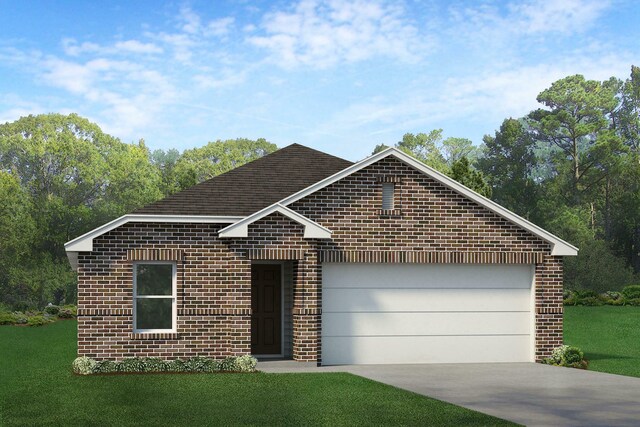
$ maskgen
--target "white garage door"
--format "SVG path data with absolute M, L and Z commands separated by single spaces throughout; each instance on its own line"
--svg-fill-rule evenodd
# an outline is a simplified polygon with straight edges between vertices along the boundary
M 450 363 L 499 362 L 524 362 L 533 360 L 532 331 L 532 297 L 533 265 L 413 264 L 369 264 L 325 263 L 323 267 L 322 364 Z

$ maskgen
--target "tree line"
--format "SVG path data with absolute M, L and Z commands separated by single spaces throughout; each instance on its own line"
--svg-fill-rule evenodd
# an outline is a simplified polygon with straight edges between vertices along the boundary
M 395 146 L 580 248 L 579 256 L 565 260 L 565 286 L 572 289 L 617 290 L 637 280 L 640 269 L 640 68 L 632 65 L 630 78 L 598 81 L 575 75 L 558 80 L 538 95 L 537 100 L 541 106 L 524 117 L 505 119 L 494 135 L 486 135 L 480 144 L 461 138 L 444 138 L 442 129 L 416 134 L 406 133 Z M 66 259 L 63 243 L 125 213 L 275 151 L 278 147 L 264 139 L 240 139 L 210 142 L 201 147 L 184 150 L 149 150 L 144 141 L 128 144 L 104 132 L 95 124 L 77 115 L 46 114 L 26 117 L 0 126 L 0 303 L 14 309 L 37 308 L 51 302 L 56 304 L 75 302 L 76 279 Z M 387 147 L 381 143 L 372 150 L 376 152 Z

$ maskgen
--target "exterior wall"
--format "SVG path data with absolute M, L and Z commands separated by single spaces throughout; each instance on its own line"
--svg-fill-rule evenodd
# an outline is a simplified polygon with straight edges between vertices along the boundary
M 217 232 L 222 226 L 205 224 L 169 224 L 129 223 L 94 240 L 94 252 L 80 254 L 78 274 L 78 354 L 99 359 L 113 359 L 138 356 L 154 356 L 166 358 L 190 357 L 198 355 L 220 358 L 225 356 L 247 354 L 250 349 L 250 261 L 241 254 L 235 253 L 217 239 Z M 177 334 L 133 334 L 133 262 L 140 260 L 160 260 L 177 262 Z
M 221 240 L 216 236 L 221 225 L 195 224 L 127 224 L 94 240 L 94 252 L 79 254 L 79 354 L 102 359 L 134 356 L 185 357 L 200 355 L 219 357 L 250 352 L 250 267 L 252 260 L 281 260 L 290 262 L 293 268 L 292 351 L 295 360 L 320 361 L 322 261 L 345 262 L 535 263 L 536 355 L 538 360 L 549 355 L 552 348 L 562 342 L 562 258 L 550 256 L 549 244 L 393 158 L 386 158 L 288 206 L 334 231 L 330 241 L 304 239 L 302 226 L 279 214 L 271 215 L 251 225 L 247 239 Z M 141 336 L 132 332 L 132 263 L 136 258 L 151 259 L 176 258 L 178 277 L 178 332 L 169 336 Z M 394 210 L 382 212 L 382 184 L 386 181 L 396 182 Z

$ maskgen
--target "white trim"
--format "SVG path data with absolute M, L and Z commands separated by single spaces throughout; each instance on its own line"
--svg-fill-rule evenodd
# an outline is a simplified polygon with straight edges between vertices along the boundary
M 531 316 L 530 323 L 530 362 L 535 362 L 536 348 L 536 338 L 537 334 L 536 327 L 536 295 L 537 291 L 536 280 L 536 266 L 531 264 L 531 268 L 532 284 L 531 282 L 530 309 Z
M 572 245 L 485 197 L 468 188 L 449 177 L 417 160 L 394 147 L 390 147 L 348 167 L 337 173 L 283 199 L 274 205 L 286 206 L 360 170 L 388 156 L 392 156 L 423 173 L 462 195 L 472 200 L 548 242 L 552 244 L 551 255 L 560 256 L 576 256 L 579 249 Z M 251 217 L 247 217 L 242 222 Z
M 234 223 L 244 218 L 240 216 L 214 216 L 192 215 L 158 215 L 136 214 L 127 214 L 107 223 L 88 232 L 64 244 L 66 252 L 89 252 L 93 250 L 93 239 L 129 222 L 148 222 L 157 223 L 161 222 L 174 223 Z
M 177 329 L 177 263 L 169 261 L 134 261 L 133 266 L 133 333 L 175 333 Z M 146 299 L 156 298 L 161 299 L 172 299 L 172 329 L 136 329 L 136 323 L 137 299 L 141 299 L 139 298 Z M 159 295 L 137 296 L 137 266 L 142 264 L 171 265 L 172 267 L 172 295 Z
M 309 239 L 313 238 L 320 239 L 327 239 L 331 238 L 331 231 L 325 227 L 294 211 L 278 203 L 275 203 L 243 219 L 220 230 L 218 234 L 222 238 L 243 238 L 248 237 L 248 226 L 253 223 L 269 215 L 277 212 L 304 226 L 304 238 Z

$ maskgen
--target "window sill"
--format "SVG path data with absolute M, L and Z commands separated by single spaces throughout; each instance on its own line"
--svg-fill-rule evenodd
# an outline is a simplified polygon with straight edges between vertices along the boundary
M 130 338 L 136 340 L 158 340 L 175 339 L 179 338 L 179 334 L 176 332 L 132 332 Z

